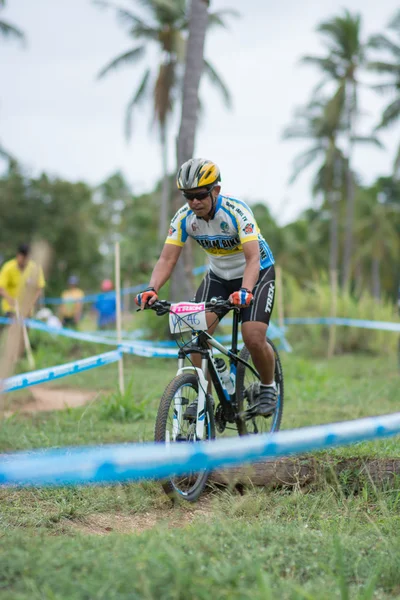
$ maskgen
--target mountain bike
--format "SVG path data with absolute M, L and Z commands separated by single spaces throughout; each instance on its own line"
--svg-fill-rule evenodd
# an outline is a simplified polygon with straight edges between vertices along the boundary
M 168 443 L 207 441 L 215 439 L 217 430 L 221 435 L 227 429 L 234 429 L 240 436 L 278 431 L 282 419 L 284 396 L 284 387 L 282 366 L 278 352 L 271 340 L 267 339 L 275 354 L 275 380 L 278 392 L 277 407 L 270 417 L 257 416 L 256 409 L 260 388 L 260 377 L 253 363 L 248 349 L 244 346 L 238 352 L 238 333 L 241 309 L 220 298 L 214 298 L 208 303 L 186 303 L 172 304 L 166 300 L 156 302 L 147 308 L 154 310 L 159 316 L 169 313 L 171 331 L 175 332 L 191 331 L 191 339 L 180 346 L 178 352 L 178 370 L 176 375 L 166 388 L 161 399 L 155 424 L 155 442 Z M 172 476 L 162 484 L 165 492 L 172 498 L 179 497 L 189 501 L 196 501 L 206 486 L 210 471 L 204 471 L 176 476 Z M 233 311 L 231 347 L 228 351 L 221 343 L 207 332 L 205 313 L 210 311 L 216 314 L 216 318 L 222 318 L 228 311 Z M 216 360 L 213 355 L 213 348 L 229 358 L 230 378 L 234 385 L 234 392 L 229 395 L 218 370 Z M 185 418 L 185 411 L 193 402 L 197 402 L 197 416 L 190 418 Z M 216 407 L 213 397 L 207 393 L 209 373 L 218 402 Z M 197 368 L 191 363 L 190 356 L 195 353 L 201 355 L 201 368 Z M 189 360 L 190 365 L 185 367 L 185 360 Z

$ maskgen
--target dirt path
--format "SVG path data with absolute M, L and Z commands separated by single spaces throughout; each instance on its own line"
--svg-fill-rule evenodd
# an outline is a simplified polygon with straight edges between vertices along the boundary
M 19 406 L 18 409 L 6 411 L 6 417 L 16 412 L 34 412 L 45 411 L 62 410 L 68 407 L 78 407 L 86 404 L 92 400 L 97 396 L 98 392 L 92 390 L 70 389 L 49 389 L 48 387 L 34 386 L 29 391 L 33 398 L 27 402 Z
M 183 527 L 190 523 L 197 518 L 204 520 L 211 518 L 212 512 L 210 504 L 208 500 L 200 500 L 192 510 L 185 509 L 157 510 L 136 515 L 130 515 L 103 513 L 96 513 L 88 516 L 78 521 L 65 521 L 63 530 L 74 530 L 85 534 L 106 535 L 113 532 L 129 534 L 141 532 L 154 527 L 160 524 L 170 528 Z

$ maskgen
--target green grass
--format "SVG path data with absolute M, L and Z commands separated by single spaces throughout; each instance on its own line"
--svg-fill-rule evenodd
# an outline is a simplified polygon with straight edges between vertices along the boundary
M 171 506 L 157 482 L 117 485 L 24 490 L 0 488 L 0 599 L 183 599 L 191 598 L 252 599 L 388 599 L 400 598 L 400 484 L 376 488 L 367 481 L 355 492 L 344 475 L 338 480 L 333 477 L 307 489 L 294 491 L 247 489 L 242 495 L 234 491 L 211 489 L 197 506 Z M 92 389 L 98 392 L 96 399 L 84 407 L 30 415 L 19 412 L 0 421 L 0 452 L 31 448 L 115 442 L 132 442 L 152 439 L 156 411 L 162 391 L 176 370 L 176 361 L 124 357 L 126 392 L 122 397 L 117 391 L 117 364 L 45 384 L 52 387 Z M 299 427 L 398 411 L 399 379 L 395 356 L 348 355 L 336 357 L 329 362 L 322 358 L 311 359 L 297 353 L 283 356 L 286 392 L 283 428 Z M 399 456 L 399 437 L 318 453 L 321 461 L 357 456 L 379 458 Z M 68 340 L 56 350 L 50 342 L 43 347 L 40 366 L 48 366 L 59 351 L 60 363 L 94 353 L 91 344 L 75 347 Z M 6 395 L 8 411 L 22 406 L 30 395 L 29 391 Z M 102 529 L 103 535 L 90 535 L 87 525 L 107 517 L 111 526 Z M 157 521 L 153 528 L 134 533 L 150 517 Z M 113 519 L 124 517 L 127 529 L 113 528 Z

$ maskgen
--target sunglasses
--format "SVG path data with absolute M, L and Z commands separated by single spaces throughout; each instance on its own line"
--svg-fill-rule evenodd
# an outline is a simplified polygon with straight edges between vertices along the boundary
M 203 200 L 210 196 L 211 190 L 210 188 L 210 190 L 203 192 L 196 192 L 182 191 L 183 195 L 187 200 L 192 201 L 196 199 L 201 200 Z

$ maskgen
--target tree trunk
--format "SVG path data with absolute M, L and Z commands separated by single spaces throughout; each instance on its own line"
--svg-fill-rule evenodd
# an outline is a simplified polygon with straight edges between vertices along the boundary
M 161 133 L 162 164 L 163 172 L 162 189 L 161 198 L 161 203 L 159 221 L 158 236 L 158 240 L 160 247 L 166 238 L 169 218 L 170 185 L 170 182 L 168 172 L 168 152 L 166 130 L 165 126 L 163 126 Z
M 194 151 L 196 130 L 197 126 L 199 104 L 198 95 L 201 77 L 203 72 L 204 64 L 204 50 L 205 40 L 208 22 L 208 14 L 209 0 L 192 0 L 189 21 L 189 36 L 187 45 L 184 80 L 183 85 L 182 111 L 177 150 L 177 161 L 179 165 L 192 157 Z
M 331 214 L 329 231 L 330 235 L 330 244 L 329 265 L 330 271 L 337 271 L 338 267 L 338 252 L 339 248 L 338 243 L 338 195 L 339 193 L 335 191 L 331 191 L 327 193 L 330 210 L 330 214 Z
M 371 270 L 372 286 L 372 295 L 375 299 L 380 300 L 381 294 L 380 270 L 380 259 L 375 257 L 372 260 Z
M 342 277 L 342 289 L 345 290 L 349 287 L 352 265 L 353 243 L 354 206 L 355 189 L 353 175 L 350 168 L 350 164 L 349 163 L 346 178 L 346 196 L 347 194 L 345 225 L 345 235 L 343 256 Z
M 185 71 L 183 84 L 182 107 L 181 120 L 177 144 L 177 163 L 178 167 L 187 160 L 193 157 L 199 105 L 198 97 L 199 87 L 204 65 L 204 47 L 208 21 L 208 12 L 209 0 L 191 0 L 189 23 L 189 35 L 186 52 Z M 189 293 L 189 300 L 194 293 L 192 278 L 187 279 L 185 274 L 192 273 L 194 260 L 190 260 L 190 255 L 184 258 L 182 254 L 172 276 L 170 296 L 173 301 L 182 300 L 184 295 Z M 175 194 L 174 209 L 178 210 L 182 202 L 181 194 Z
M 356 492 L 369 484 L 381 487 L 394 482 L 398 479 L 400 472 L 400 458 L 389 459 L 351 458 L 339 460 L 325 461 L 310 456 L 294 458 L 285 458 L 274 461 L 259 461 L 246 466 L 238 466 L 227 469 L 214 471 L 210 476 L 210 480 L 215 483 L 240 488 L 258 486 L 270 488 L 292 488 L 297 489 L 310 485 L 322 487 L 327 483 L 343 487 L 350 491 Z
M 352 160 L 354 141 L 353 142 L 354 131 L 354 108 L 356 104 L 356 92 L 355 83 L 353 83 L 348 94 L 351 98 L 347 98 L 348 114 L 348 148 L 346 180 L 346 206 L 345 229 L 345 235 L 343 257 L 342 280 L 342 288 L 344 291 L 348 289 L 350 281 L 352 265 L 353 249 L 354 210 L 355 200 L 355 183 L 352 171 Z

